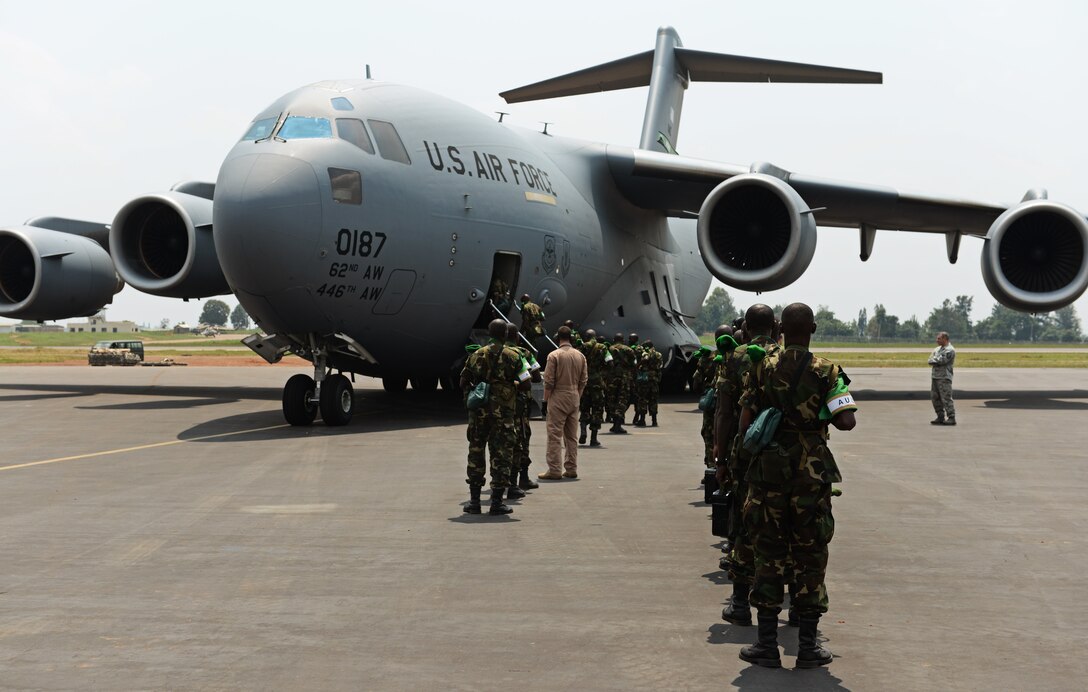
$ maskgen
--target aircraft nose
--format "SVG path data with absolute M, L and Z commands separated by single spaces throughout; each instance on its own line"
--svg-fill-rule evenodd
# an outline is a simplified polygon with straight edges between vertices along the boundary
M 309 162 L 294 157 L 271 154 L 254 154 L 229 158 L 221 168 L 215 191 L 213 210 L 213 230 L 218 258 L 229 283 L 234 289 L 264 297 L 302 284 L 302 259 L 310 255 L 318 241 L 322 224 L 321 200 L 317 175 Z

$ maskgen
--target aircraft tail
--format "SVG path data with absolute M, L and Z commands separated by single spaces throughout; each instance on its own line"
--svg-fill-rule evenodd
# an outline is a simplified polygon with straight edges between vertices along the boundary
M 684 48 L 676 31 L 671 26 L 658 29 L 656 49 L 500 93 L 507 103 L 513 103 L 645 86 L 650 86 L 639 148 L 649 150 L 675 153 L 684 92 L 691 81 L 801 83 L 882 83 L 882 73 L 689 50 Z

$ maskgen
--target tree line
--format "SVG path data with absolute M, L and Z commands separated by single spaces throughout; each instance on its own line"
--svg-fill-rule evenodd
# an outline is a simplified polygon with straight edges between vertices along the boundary
M 1053 312 L 1032 314 L 1018 312 L 996 303 L 989 315 L 978 321 L 972 321 L 973 296 L 959 295 L 933 308 L 923 322 L 915 314 L 906 319 L 890 314 L 881 303 L 871 308 L 862 308 L 855 319 L 842 320 L 827 306 L 821 305 L 816 309 L 817 335 L 822 340 L 863 341 L 929 341 L 938 331 L 948 332 L 952 341 L 1077 343 L 1087 340 L 1074 307 L 1069 306 Z M 718 286 L 708 296 L 692 327 L 700 334 L 713 332 L 721 323 L 729 323 L 742 314 L 726 291 Z M 774 306 L 775 313 L 780 315 L 783 305 Z

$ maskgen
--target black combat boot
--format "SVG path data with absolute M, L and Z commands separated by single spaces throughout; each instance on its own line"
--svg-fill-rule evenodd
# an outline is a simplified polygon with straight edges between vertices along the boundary
M 522 468 L 519 474 L 518 487 L 524 490 L 535 489 L 539 488 L 539 484 L 531 479 L 529 475 L 528 468 Z
M 525 491 L 520 489 L 514 481 L 508 487 L 506 491 L 506 497 L 511 500 L 518 499 L 522 499 L 526 497 Z
M 468 504 L 464 506 L 464 512 L 471 514 L 481 514 L 481 502 L 480 498 L 481 492 L 481 488 L 477 486 L 470 486 L 470 500 Z
M 821 646 L 817 640 L 817 629 L 820 615 L 804 615 L 799 618 L 800 622 L 798 636 L 798 651 L 796 663 L 796 668 L 814 668 L 829 664 L 833 659 L 831 652 Z
M 635 427 L 646 427 L 645 414 L 637 414 L 634 423 Z
M 503 490 L 494 490 L 493 488 L 491 495 L 491 502 L 488 514 L 491 515 L 504 515 L 513 513 L 513 509 L 503 503 Z
M 945 418 L 943 413 L 937 414 L 937 417 L 933 420 L 931 422 L 932 425 L 943 425 L 945 422 Z
M 623 418 L 619 416 L 615 416 L 613 419 L 613 424 L 609 431 L 610 433 L 617 434 L 626 434 L 627 432 L 622 426 Z
M 580 427 L 580 431 L 579 444 L 586 444 L 587 434 L 587 424 L 582 423 Z
M 658 427 L 657 414 L 653 414 L 651 415 L 652 423 L 651 427 Z
M 602 446 L 598 439 L 598 429 L 591 429 L 591 438 L 589 444 L 590 447 L 597 447 Z
M 733 583 L 733 592 L 728 605 L 722 612 L 722 619 L 735 625 L 746 626 L 752 626 L 752 618 L 749 597 L 751 585 L 745 582 L 737 581 Z
M 778 617 L 777 613 L 771 613 L 759 612 L 757 616 L 758 624 L 758 639 L 756 644 L 742 648 L 739 654 L 740 659 L 763 667 L 776 668 L 781 667 L 781 657 L 778 649 L 777 636 Z

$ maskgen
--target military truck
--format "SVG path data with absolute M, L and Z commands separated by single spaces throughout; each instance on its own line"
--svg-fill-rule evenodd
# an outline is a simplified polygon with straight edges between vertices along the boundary
M 144 345 L 142 341 L 136 340 L 108 340 L 98 342 L 92 346 L 88 354 L 88 363 L 92 366 L 118 365 L 125 366 L 132 366 L 141 364 L 144 358 Z

